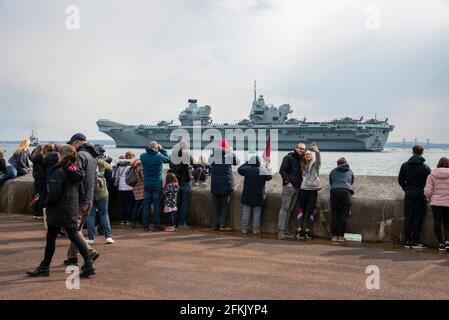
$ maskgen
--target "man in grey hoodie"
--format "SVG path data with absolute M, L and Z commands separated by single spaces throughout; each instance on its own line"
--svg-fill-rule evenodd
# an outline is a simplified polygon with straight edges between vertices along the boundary
M 346 159 L 343 157 L 337 161 L 337 168 L 333 169 L 330 174 L 329 179 L 330 187 L 331 185 L 330 197 L 332 212 L 332 224 L 331 228 L 332 236 L 332 241 L 344 242 L 345 240 L 344 235 L 346 227 L 346 220 L 351 208 L 351 197 L 354 193 L 353 189 L 354 175 L 348 164 Z

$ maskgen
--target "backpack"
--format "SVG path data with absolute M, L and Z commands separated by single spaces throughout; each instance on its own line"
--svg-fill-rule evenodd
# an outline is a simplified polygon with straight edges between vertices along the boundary
M 126 174 L 125 181 L 125 183 L 129 186 L 133 187 L 134 186 L 139 182 L 138 175 L 138 174 L 135 168 L 133 167 L 131 167 Z

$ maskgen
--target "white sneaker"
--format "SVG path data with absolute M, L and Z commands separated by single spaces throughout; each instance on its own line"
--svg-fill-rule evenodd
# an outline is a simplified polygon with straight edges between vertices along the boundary
M 94 240 L 92 240 L 88 239 L 87 242 L 89 245 L 93 245 L 94 244 Z
M 105 240 L 107 244 L 114 244 L 115 243 L 113 239 L 110 237 L 108 238 L 105 239 Z

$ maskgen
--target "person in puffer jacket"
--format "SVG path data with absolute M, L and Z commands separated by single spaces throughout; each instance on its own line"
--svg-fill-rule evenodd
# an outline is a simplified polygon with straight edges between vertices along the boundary
M 449 157 L 442 157 L 439 161 L 436 169 L 433 169 L 431 173 L 427 178 L 426 185 L 424 191 L 425 195 L 431 206 L 434 217 L 434 222 L 435 234 L 439 243 L 439 250 L 444 251 L 449 251 Z M 444 240 L 442 232 L 442 225 L 443 223 L 444 233 Z
M 79 165 L 76 151 L 73 146 L 66 145 L 62 147 L 59 156 L 59 161 L 49 171 L 47 205 L 47 222 L 48 226 L 44 258 L 38 267 L 27 272 L 28 275 L 33 277 L 40 276 L 49 276 L 50 272 L 49 268 L 55 251 L 55 243 L 61 228 L 65 229 L 71 242 L 83 256 L 85 264 L 81 269 L 79 276 L 83 278 L 95 274 L 95 269 L 92 258 L 89 254 L 88 249 L 78 230 L 79 210 L 79 199 L 82 194 L 82 190 L 81 185 L 84 178 L 84 172 Z

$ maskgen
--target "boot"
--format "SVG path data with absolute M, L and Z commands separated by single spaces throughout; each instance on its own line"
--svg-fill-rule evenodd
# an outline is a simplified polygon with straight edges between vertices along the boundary
M 29 270 L 28 269 L 27 274 L 32 277 L 36 277 L 40 276 L 45 277 L 49 276 L 49 266 L 45 266 L 41 263 L 38 267 L 33 270 Z
M 92 260 L 88 261 L 87 260 L 83 266 L 82 266 L 80 274 L 79 273 L 80 278 L 87 278 L 92 275 L 96 274 L 96 271 L 94 266 Z

